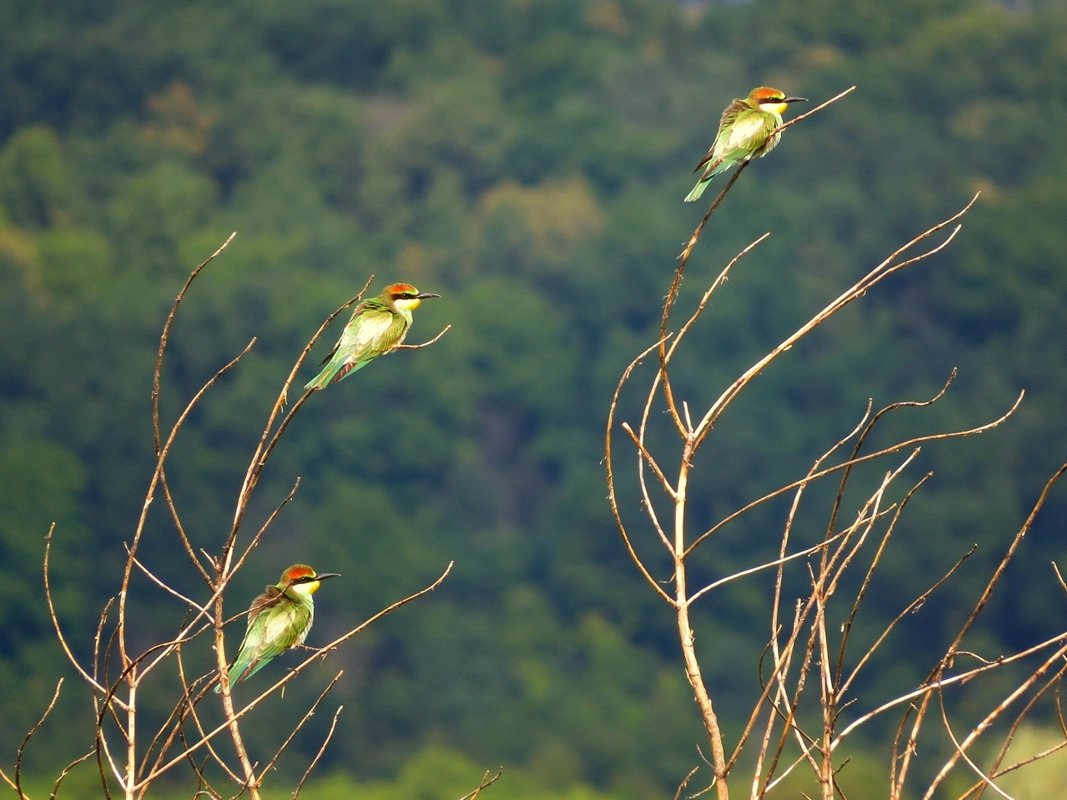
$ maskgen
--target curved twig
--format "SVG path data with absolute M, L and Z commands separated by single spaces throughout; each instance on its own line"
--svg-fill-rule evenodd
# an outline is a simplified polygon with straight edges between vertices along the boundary
M 296 800 L 304 784 L 321 758 L 333 736 L 335 731 L 338 719 L 344 707 L 343 705 L 339 705 L 334 712 L 329 729 L 320 747 L 306 769 L 291 796 L 292 800 Z M 340 677 L 342 673 L 339 672 L 321 696 L 320 700 Z
M 216 584 L 223 577 L 228 578 L 231 574 L 230 566 L 232 546 L 239 529 L 251 495 L 272 446 L 267 447 L 266 443 L 279 413 L 286 403 L 289 389 L 295 379 L 297 373 L 318 341 L 333 321 L 344 311 L 361 300 L 375 277 L 371 274 L 357 294 L 336 309 L 324 319 L 316 331 L 308 341 L 293 365 L 268 416 L 259 441 L 250 460 L 239 492 L 230 533 L 224 548 L 223 566 L 217 571 Z M 274 442 L 291 419 L 296 410 L 294 406 L 274 438 Z M 298 408 L 307 398 L 311 390 L 306 390 L 297 405 Z
M 292 729 L 288 736 L 276 750 L 274 754 L 260 772 L 259 781 L 261 783 L 293 740 L 297 734 L 311 718 L 327 695 L 336 684 L 343 674 L 343 670 L 340 670 L 322 691 L 303 716 Z M 318 758 L 317 756 L 306 772 L 305 777 L 309 774 Z M 341 710 L 339 706 L 337 713 Z M 321 756 L 322 749 L 318 755 Z M 330 735 L 332 737 L 332 727 Z
M 619 509 L 612 462 L 613 450 L 613 433 L 618 405 L 622 389 L 628 381 L 634 369 L 650 354 L 660 346 L 661 342 L 657 342 L 640 353 L 624 370 L 617 385 L 610 404 L 605 431 L 605 465 L 609 504 L 617 529 L 630 556 L 638 570 L 659 597 L 672 606 L 675 602 L 662 588 L 647 568 L 637 553 Z M 663 541 L 667 544 L 665 533 L 657 526 L 658 533 Z
M 431 339 L 425 342 L 418 344 L 407 344 L 403 343 L 396 346 L 395 350 L 418 350 L 430 346 L 438 341 L 452 328 L 452 324 L 449 323 L 435 336 Z
M 831 302 L 741 375 L 709 408 L 694 430 L 694 451 L 699 448 L 720 416 L 758 374 L 801 339 L 849 304 L 862 297 L 873 287 L 891 275 L 937 253 L 951 242 L 960 230 L 960 225 L 956 226 L 943 241 L 929 250 L 898 263 L 894 263 L 903 253 L 962 218 L 973 206 L 981 193 L 976 193 L 968 203 L 956 213 L 918 234 L 891 254 L 859 281 Z
M 1023 389 L 1016 398 L 1011 407 L 999 417 L 988 423 L 968 429 L 920 436 L 894 444 L 882 449 L 821 470 L 777 489 L 749 503 L 729 515 L 706 531 L 691 543 L 685 554 L 686 558 L 710 536 L 751 509 L 779 496 L 784 493 L 855 465 L 872 461 L 895 452 L 927 442 L 981 434 L 998 426 L 1008 419 L 1018 408 L 1026 394 Z
M 499 766 L 495 775 L 491 775 L 491 770 L 486 770 L 478 786 L 471 792 L 460 798 L 460 800 L 475 800 L 480 795 L 481 791 L 495 783 L 503 775 L 504 767 Z

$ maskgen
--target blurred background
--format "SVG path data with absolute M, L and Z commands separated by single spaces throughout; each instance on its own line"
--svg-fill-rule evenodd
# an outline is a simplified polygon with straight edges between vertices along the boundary
M 40 587 L 44 533 L 57 522 L 52 574 L 65 631 L 86 656 L 100 607 L 113 592 L 151 473 L 150 378 L 163 317 L 188 272 L 235 230 L 239 236 L 193 286 L 174 330 L 163 382 L 165 421 L 254 335 L 258 344 L 191 417 L 169 463 L 169 478 L 193 541 L 212 552 L 225 538 L 248 457 L 290 365 L 321 319 L 375 274 L 371 293 L 398 279 L 443 296 L 418 310 L 411 343 L 454 328 L 430 349 L 397 353 L 309 400 L 264 474 L 244 542 L 300 475 L 303 484 L 229 594 L 233 614 L 296 559 L 344 575 L 321 591 L 311 644 L 325 642 L 457 563 L 445 586 L 360 636 L 246 725 L 251 749 L 266 749 L 342 667 L 332 704 L 345 703 L 339 729 L 304 797 L 438 798 L 471 790 L 484 769 L 506 765 L 493 797 L 598 800 L 668 796 L 696 760 L 703 732 L 682 671 L 673 619 L 632 567 L 609 516 L 602 463 L 604 418 L 621 370 L 654 339 L 675 256 L 707 205 L 681 203 L 726 103 L 762 83 L 819 101 L 857 83 L 857 93 L 786 133 L 777 151 L 745 171 L 693 255 L 678 307 L 686 313 L 729 256 L 767 230 L 773 236 L 740 266 L 690 339 L 675 387 L 694 409 L 704 407 L 742 370 L 911 236 L 983 194 L 949 250 L 890 281 L 775 364 L 719 426 L 695 471 L 694 531 L 807 469 L 814 458 L 854 426 L 866 403 L 929 398 L 957 365 L 961 369 L 947 400 L 900 423 L 905 435 L 974 426 L 999 416 L 1025 388 L 1023 408 L 1006 424 L 982 437 L 926 447 L 912 475 L 936 473 L 913 503 L 858 625 L 872 633 L 976 542 L 979 554 L 888 648 L 859 692 L 877 699 L 924 676 L 1067 449 L 1064 232 L 1067 209 L 1067 12 L 1062 2 L 961 0 L 767 0 L 671 3 L 659 0 L 466 0 L 173 2 L 0 0 L 0 564 L 0 743 L 4 765 L 65 674 L 65 699 L 26 764 L 40 778 L 91 746 L 90 709 L 56 643 Z M 1067 501 L 1058 490 L 989 608 L 979 650 L 993 658 L 1061 629 L 1066 603 L 1048 564 L 1064 556 Z M 712 597 L 696 621 L 707 678 L 732 731 L 751 702 L 770 584 L 758 578 Z M 714 578 L 772 553 L 784 511 L 779 505 L 734 526 L 703 567 Z M 208 596 L 175 545 L 163 506 L 155 506 L 141 557 L 185 592 Z M 177 629 L 183 610 L 148 584 L 137 586 L 134 639 L 147 645 Z M 287 792 L 318 748 L 331 714 L 321 713 L 280 763 L 277 791 Z M 869 761 L 852 764 L 842 780 L 884 771 L 888 739 L 872 728 Z M 654 534 L 642 525 L 631 479 L 624 509 L 654 559 Z M 817 541 L 829 506 L 821 505 L 797 541 Z M 331 329 L 299 378 L 304 383 L 340 328 Z

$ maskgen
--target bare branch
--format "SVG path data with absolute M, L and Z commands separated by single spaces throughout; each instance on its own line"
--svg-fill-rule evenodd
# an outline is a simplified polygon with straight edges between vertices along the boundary
M 733 173 L 725 186 L 717 196 L 699 223 L 679 256 L 673 278 L 664 301 L 660 327 L 660 373 L 663 379 L 665 399 L 679 434 L 685 437 L 686 431 L 678 414 L 666 368 L 667 355 L 665 345 L 671 311 L 676 301 L 689 259 L 707 223 L 750 162 L 746 161 L 741 163 Z
M 343 670 L 338 672 L 322 691 L 303 716 L 293 728 L 288 736 L 276 750 L 274 755 L 263 768 L 260 772 L 259 781 L 261 783 L 293 740 L 297 734 L 311 718 L 327 695 L 337 683 L 343 673 Z M 306 771 L 304 777 L 308 776 L 321 755 L 325 746 L 325 742 L 318 754 Z M 338 714 L 343 706 L 337 709 L 334 719 L 335 723 Z M 332 727 L 329 735 L 332 736 Z M 304 783 L 303 778 L 300 783 Z
M 1 768 L 0 777 L 13 789 L 17 792 L 20 800 L 28 800 L 28 797 L 23 790 L 21 782 L 21 772 L 26 748 L 31 740 L 43 726 L 55 707 L 58 701 L 63 682 L 61 677 L 57 682 L 53 695 L 45 710 L 34 725 L 28 731 L 24 736 L 18 748 L 14 768 L 14 777 L 12 781 Z
M 705 594 L 730 582 L 807 556 L 827 548 L 830 544 L 847 535 L 850 532 L 846 530 L 839 533 L 834 536 L 804 550 L 755 566 L 741 570 L 714 581 L 692 594 L 689 598 L 689 602 L 693 603 Z M 880 511 L 875 518 L 885 515 L 889 511 Z
M 460 800 L 475 800 L 480 795 L 481 791 L 495 783 L 502 776 L 504 768 L 501 765 L 497 770 L 496 774 L 491 776 L 490 770 L 486 770 L 478 786 L 471 792 L 460 798 Z
M 623 422 L 621 426 L 623 430 L 627 433 L 636 447 L 659 480 L 663 489 L 671 498 L 675 498 L 675 492 L 653 456 L 645 447 L 643 443 L 637 436 L 628 422 Z
M 1065 581 L 1063 576 L 1060 571 L 1058 566 L 1054 560 L 1051 565 L 1056 577 L 1059 584 L 1065 593 L 1067 593 L 1067 581 Z
M 338 719 L 343 709 L 343 705 L 339 705 L 335 711 L 327 734 L 322 744 L 300 779 L 291 796 L 292 800 L 296 800 L 305 782 L 312 772 L 324 753 L 335 731 Z M 337 673 L 339 674 L 334 678 L 334 683 L 340 677 L 341 673 Z
M 44 591 L 50 619 L 53 625 L 59 643 L 68 660 L 86 683 L 100 694 L 105 694 L 106 690 L 82 666 L 73 653 L 63 633 L 54 603 L 49 576 L 49 565 L 52 539 L 57 525 L 53 522 L 50 526 L 45 538 L 45 546 L 43 560 L 43 577 Z M 96 639 L 99 644 L 99 630 Z M 105 609 L 105 613 L 110 606 L 110 602 Z
M 206 610 L 193 600 L 187 597 L 176 590 L 149 570 L 130 550 L 128 544 L 124 543 L 128 557 L 141 572 L 146 577 L 164 591 L 192 607 L 195 610 L 206 614 Z
M 918 698 L 930 695 L 934 691 L 946 686 L 967 683 L 983 673 L 1026 658 L 1054 646 L 1060 645 L 1051 658 L 1062 658 L 1067 655 L 1067 632 L 1062 632 L 1042 642 L 1020 651 L 1010 656 L 1003 656 L 994 661 L 948 677 L 943 677 L 922 685 L 915 689 L 883 703 L 850 723 L 837 734 L 834 747 L 857 729 L 871 720 L 891 709 L 905 705 Z
M 452 324 L 447 324 L 438 334 L 428 341 L 418 344 L 407 344 L 403 343 L 398 345 L 393 349 L 400 350 L 416 350 L 428 347 L 440 340 L 452 327 Z
M 174 424 L 168 437 L 158 453 L 156 465 L 145 496 L 145 500 L 131 540 L 127 545 L 127 550 L 130 555 L 125 564 L 119 593 L 120 601 L 118 605 L 118 643 L 120 655 L 124 666 L 128 666 L 130 660 L 126 650 L 125 626 L 126 622 L 126 606 L 125 599 L 128 595 L 130 581 L 134 565 L 133 559 L 137 552 L 147 519 L 149 509 L 154 499 L 156 487 L 160 479 L 164 464 L 174 443 L 178 433 L 189 415 L 209 389 L 226 373 L 235 367 L 254 345 L 256 340 L 252 338 L 242 351 L 221 368 L 207 381 L 201 387 L 189 401 Z M 176 299 L 175 310 L 180 301 Z
M 941 243 L 930 250 L 899 263 L 894 263 L 898 257 L 911 248 L 960 219 L 969 211 L 978 198 L 977 193 L 961 210 L 917 235 L 903 246 L 895 251 L 863 278 L 830 303 L 740 376 L 709 408 L 695 429 L 695 443 L 698 448 L 712 428 L 716 420 L 757 375 L 798 341 L 849 304 L 862 297 L 873 287 L 891 275 L 938 252 L 950 243 L 959 229 L 958 225 Z
M 674 800 L 682 800 L 684 793 L 692 779 L 700 769 L 699 765 L 694 767 L 693 767 L 680 783 L 675 792 L 674 796 Z
M 646 581 L 661 599 L 673 606 L 674 602 L 653 577 L 637 553 L 619 509 L 612 463 L 613 449 L 613 434 L 619 399 L 623 388 L 628 381 L 634 369 L 653 351 L 662 343 L 656 342 L 641 353 L 627 366 L 619 380 L 610 405 L 605 431 L 605 465 L 609 505 L 618 530 L 629 555 Z M 659 529 L 660 538 L 667 544 L 666 536 L 663 531 Z
M 70 762 L 63 768 L 57 777 L 50 794 L 50 800 L 55 800 L 58 794 L 60 786 L 69 773 L 76 767 L 93 756 L 95 752 L 95 748 Z
M 239 492 L 230 533 L 225 546 L 224 566 L 219 577 L 228 577 L 231 573 L 230 568 L 231 550 L 245 512 L 251 493 L 257 482 L 270 451 L 299 406 L 307 399 L 312 390 L 306 390 L 295 408 L 291 410 L 287 418 L 276 433 L 272 445 L 268 447 L 266 443 L 278 415 L 286 403 L 288 391 L 301 367 L 315 345 L 335 318 L 348 308 L 361 300 L 374 278 L 372 273 L 357 294 L 333 311 L 322 323 L 306 344 L 290 371 L 269 414 L 260 438 L 248 466 Z
M 815 114 L 820 112 L 827 107 L 839 101 L 856 90 L 858 86 L 854 85 L 816 106 L 784 123 L 773 131 L 770 135 L 780 134 L 780 132 L 793 125 L 805 120 Z
M 708 538 L 716 532 L 748 511 L 798 487 L 812 483 L 822 478 L 853 466 L 875 460 L 907 448 L 928 442 L 977 435 L 988 431 L 1002 424 L 1017 410 L 1026 392 L 1020 391 L 1011 407 L 1000 416 L 992 421 L 979 426 L 967 429 L 920 436 L 899 442 L 877 451 L 857 457 L 808 475 L 804 478 L 785 485 L 749 503 L 729 515 L 699 536 L 689 546 L 686 553 L 686 558 Z

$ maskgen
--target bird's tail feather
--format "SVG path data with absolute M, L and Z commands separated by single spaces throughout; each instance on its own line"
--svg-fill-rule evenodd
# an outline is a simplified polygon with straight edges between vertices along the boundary
M 334 379 L 344 366 L 344 362 L 337 364 L 331 361 L 310 381 L 304 386 L 305 390 L 320 390 L 326 388 Z
M 700 198 L 711 181 L 711 176 L 706 179 L 702 179 L 698 182 L 684 199 L 685 202 L 692 202 L 697 200 Z
M 260 668 L 263 664 L 240 660 L 233 663 L 228 671 L 229 683 L 231 687 L 238 682 L 248 677 Z M 217 695 L 221 689 L 221 684 L 215 686 L 214 691 Z

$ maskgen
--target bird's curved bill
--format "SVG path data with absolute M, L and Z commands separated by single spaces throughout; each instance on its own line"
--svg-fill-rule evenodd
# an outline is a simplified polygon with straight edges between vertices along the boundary
M 433 293 L 427 292 L 421 292 L 416 295 L 417 299 L 439 298 L 441 295 Z
M 808 98 L 798 97 L 788 97 L 781 101 L 784 103 L 804 102 L 808 102 Z
M 315 580 L 320 581 L 330 578 L 336 577 L 340 577 L 340 573 L 320 573 L 315 575 Z

